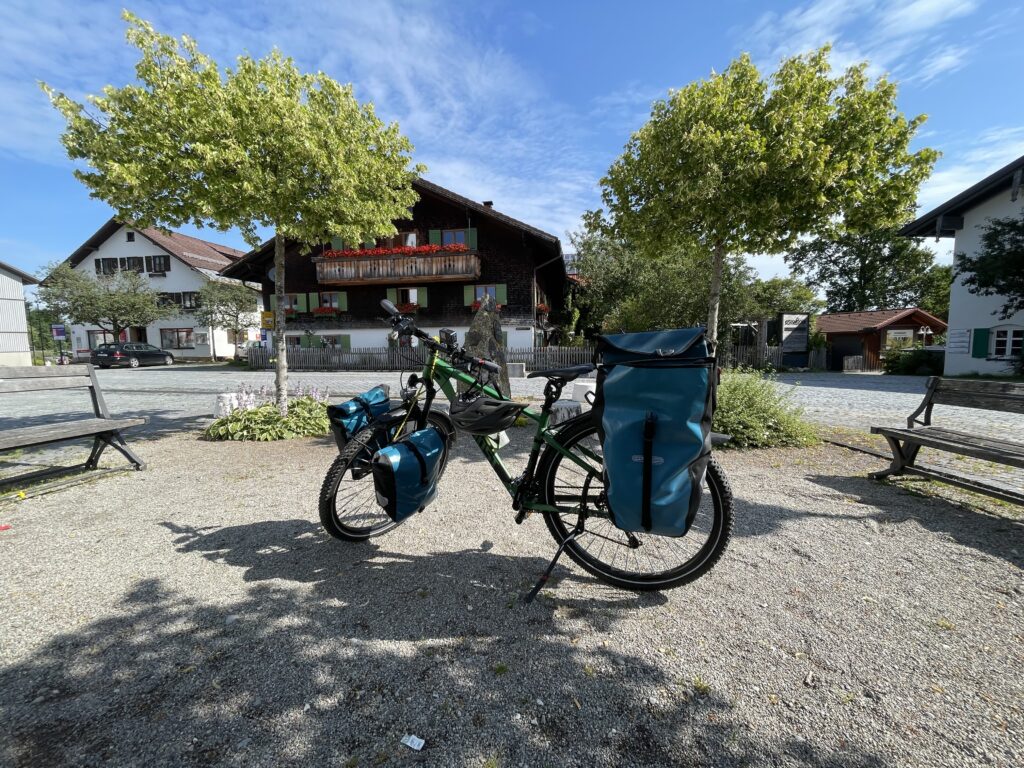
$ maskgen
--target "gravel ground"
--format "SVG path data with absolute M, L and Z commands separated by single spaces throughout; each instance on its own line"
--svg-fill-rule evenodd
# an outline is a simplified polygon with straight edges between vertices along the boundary
M 1024 540 L 1020 523 L 869 481 L 863 475 L 883 463 L 839 448 L 721 454 L 737 497 L 735 539 L 721 564 L 697 583 L 666 593 L 638 595 L 605 587 L 569 563 L 556 568 L 557 583 L 532 607 L 517 601 L 553 554 L 553 544 L 539 519 L 518 527 L 489 470 L 462 440 L 433 507 L 372 544 L 344 544 L 323 534 L 316 519 L 315 496 L 334 449 L 324 439 L 275 444 L 211 444 L 182 433 L 137 445 L 152 467 L 0 508 L 0 590 L 0 765 L 114 765 L 769 766 L 1020 766 L 1024 760 Z M 418 754 L 399 743 L 408 732 L 427 741 Z M 522 461 L 526 434 L 514 430 L 513 454 Z

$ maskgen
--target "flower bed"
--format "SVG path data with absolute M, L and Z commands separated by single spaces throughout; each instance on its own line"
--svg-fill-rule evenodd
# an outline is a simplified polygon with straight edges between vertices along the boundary
M 413 255 L 426 255 L 438 253 L 456 253 L 469 251 L 465 244 L 457 244 L 441 245 L 431 244 L 418 246 L 382 247 L 363 249 L 329 250 L 324 252 L 323 256 L 327 258 L 351 258 L 400 255 L 408 256 Z

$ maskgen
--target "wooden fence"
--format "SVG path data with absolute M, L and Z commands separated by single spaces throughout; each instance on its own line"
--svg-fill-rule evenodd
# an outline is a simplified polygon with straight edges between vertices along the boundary
M 346 350 L 330 347 L 313 348 L 291 347 L 287 349 L 288 369 L 310 371 L 407 371 L 421 368 L 427 357 L 427 352 L 422 346 L 412 347 L 383 347 Z M 593 349 L 589 347 L 548 347 L 544 348 L 514 348 L 506 350 L 506 361 L 514 363 L 525 363 L 528 370 L 537 370 L 589 363 L 593 358 Z M 248 349 L 248 367 L 256 371 L 273 368 L 274 361 L 268 349 L 260 347 Z
M 725 367 L 739 367 L 743 366 L 758 368 L 772 367 L 777 369 L 782 367 L 783 351 L 781 346 L 762 347 L 751 345 L 733 346 L 729 348 L 720 348 L 720 366 Z
M 865 357 L 860 355 L 843 357 L 843 372 L 856 371 L 875 372 L 883 370 L 883 362 L 879 357 L 875 356 Z

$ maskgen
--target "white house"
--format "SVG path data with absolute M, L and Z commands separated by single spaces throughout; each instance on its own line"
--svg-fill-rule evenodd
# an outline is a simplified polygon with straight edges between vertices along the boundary
M 0 366 L 27 366 L 32 364 L 31 350 L 28 331 L 24 286 L 37 284 L 38 280 L 10 265 L 0 262 Z
M 165 233 L 153 228 L 133 229 L 111 219 L 71 255 L 66 262 L 76 269 L 91 275 L 110 275 L 122 270 L 133 270 L 145 275 L 152 287 L 181 310 L 177 316 L 158 321 L 146 327 L 134 327 L 122 333 L 122 341 L 144 342 L 172 351 L 176 358 L 193 358 L 230 357 L 235 353 L 235 344 L 259 338 L 258 323 L 258 292 L 253 293 L 253 326 L 247 332 L 245 339 L 235 339 L 230 332 L 198 324 L 195 317 L 199 291 L 209 280 L 227 280 L 217 273 L 243 255 L 242 251 L 178 233 Z M 96 326 L 72 325 L 70 341 L 77 357 L 86 357 L 98 344 L 114 341 L 110 333 Z
M 1004 303 L 1004 297 L 977 295 L 969 292 L 959 277 L 952 284 L 944 371 L 947 376 L 971 373 L 1008 374 L 1012 358 L 1021 356 L 1024 345 L 1024 312 L 1019 312 L 1005 320 L 1000 318 L 1000 310 Z M 1021 194 L 1024 160 L 1024 155 L 902 228 L 899 234 L 917 237 L 954 238 L 954 254 L 977 252 L 980 247 L 983 227 L 990 218 L 1019 217 L 1024 214 L 1024 198 Z

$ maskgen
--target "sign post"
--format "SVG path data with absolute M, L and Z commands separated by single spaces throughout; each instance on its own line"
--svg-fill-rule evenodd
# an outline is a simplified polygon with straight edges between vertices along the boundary
M 66 334 L 66 326 L 63 324 L 51 324 L 51 335 L 53 340 L 57 341 L 59 354 L 57 364 L 64 364 L 64 357 L 63 344 L 67 337 Z

